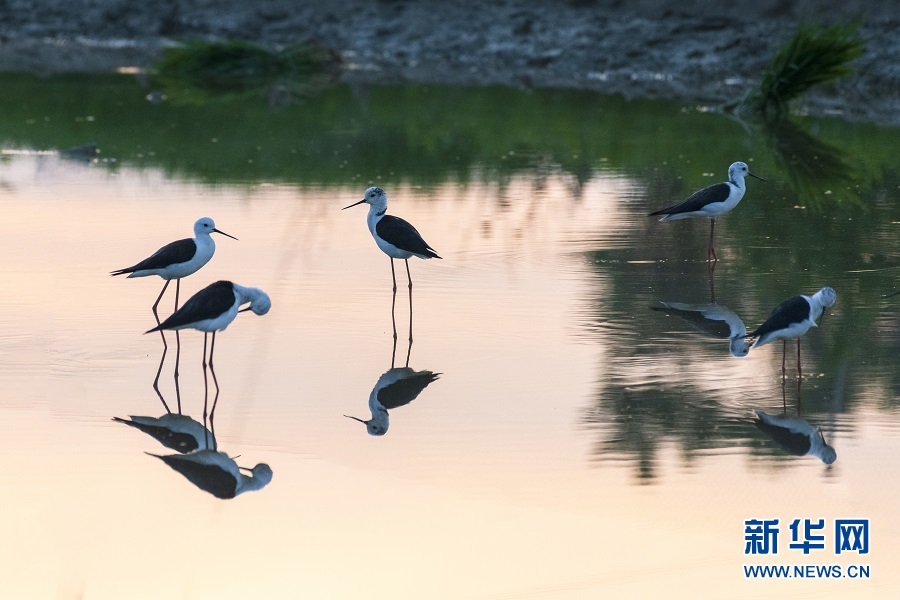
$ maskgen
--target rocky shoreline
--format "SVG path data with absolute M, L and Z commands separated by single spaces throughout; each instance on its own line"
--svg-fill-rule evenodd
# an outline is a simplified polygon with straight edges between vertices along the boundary
M 736 14 L 721 14 L 720 4 L 705 0 L 619 2 L 615 0 L 515 0 L 456 2 L 432 0 L 318 0 L 302 3 L 285 0 L 262 0 L 252 3 L 235 0 L 167 0 L 139 5 L 119 0 L 44 0 L 39 7 L 25 0 L 0 0 L 0 71 L 23 71 L 46 75 L 62 72 L 108 72 L 124 66 L 144 67 L 153 61 L 166 45 L 182 39 L 246 39 L 272 48 L 312 38 L 339 51 L 345 60 L 344 81 L 368 83 L 422 82 L 460 85 L 575 88 L 633 97 L 674 99 L 690 105 L 710 106 L 736 99 L 753 86 L 765 64 L 801 21 L 842 22 L 861 17 L 860 33 L 866 41 L 867 53 L 854 63 L 854 75 L 807 95 L 800 111 L 892 126 L 900 123 L 900 2 L 878 7 L 877 13 L 862 1 L 829 2 L 799 1 L 786 8 L 774 0 L 758 0 L 752 8 L 730 6 Z

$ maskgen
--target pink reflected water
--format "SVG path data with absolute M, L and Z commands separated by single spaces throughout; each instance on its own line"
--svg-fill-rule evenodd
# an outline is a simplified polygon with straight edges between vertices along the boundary
M 780 457 L 762 437 L 750 450 L 743 439 L 685 457 L 677 442 L 658 432 L 651 481 L 641 480 L 633 456 L 602 449 L 625 429 L 606 421 L 597 403 L 649 385 L 683 395 L 686 407 L 709 402 L 738 425 L 754 408 L 779 409 L 780 347 L 735 360 L 721 344 L 688 336 L 668 320 L 651 333 L 605 303 L 623 292 L 605 269 L 591 264 L 586 251 L 615 251 L 651 225 L 632 204 L 639 183 L 601 173 L 579 187 L 561 175 L 444 185 L 431 189 L 386 185 L 391 212 L 410 220 L 445 260 L 413 260 L 415 337 L 408 366 L 443 374 L 411 403 L 391 411 L 389 432 L 377 438 L 343 414 L 365 416 L 375 381 L 392 366 L 390 267 L 365 228 L 365 208 L 339 210 L 362 196 L 363 188 L 219 187 L 170 179 L 157 172 L 74 165 L 50 156 L 25 156 L 0 162 L 0 247 L 4 284 L 0 289 L 0 418 L 6 424 L 0 443 L 8 486 L 2 504 L 4 598 L 594 598 L 663 594 L 667 597 L 885 597 L 900 581 L 892 562 L 900 537 L 895 505 L 898 418 L 873 400 L 888 392 L 873 379 L 865 409 L 823 425 L 840 458 L 830 468 L 813 457 Z M 152 438 L 111 421 L 113 416 L 164 414 L 152 385 L 162 347 L 149 311 L 162 280 L 110 278 L 108 271 L 134 263 L 168 241 L 190 236 L 193 221 L 207 215 L 240 242 L 218 236 L 216 255 L 204 269 L 182 282 L 182 299 L 219 278 L 266 289 L 274 301 L 269 315 L 243 314 L 217 338 L 216 371 L 221 389 L 215 423 L 219 448 L 247 467 L 265 461 L 275 471 L 271 485 L 226 502 L 205 494 L 145 452 L 165 452 Z M 786 529 L 792 518 L 870 518 L 873 551 L 867 556 L 782 554 L 767 561 L 743 556 L 744 519 L 777 517 Z M 763 581 L 744 579 L 741 565 L 748 564 L 871 564 L 871 581 Z M 180 393 L 184 412 L 200 419 L 204 391 L 201 366 L 202 334 L 182 332 Z M 408 311 L 404 270 L 399 263 L 397 367 L 406 360 Z M 803 398 L 830 394 L 831 379 L 812 365 Z M 648 283 L 653 266 L 612 259 L 611 267 Z M 655 319 L 646 305 L 664 299 L 652 293 L 634 299 L 634 319 Z M 161 378 L 161 392 L 174 408 L 171 350 Z M 630 347 L 662 350 L 628 358 Z M 726 240 L 731 223 L 724 219 L 716 231 Z M 722 266 L 724 283 L 738 278 Z

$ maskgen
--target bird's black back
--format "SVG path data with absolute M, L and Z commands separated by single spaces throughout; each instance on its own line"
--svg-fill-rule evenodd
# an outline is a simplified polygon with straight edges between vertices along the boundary
M 730 338 L 731 334 L 731 326 L 725 321 L 706 318 L 701 312 L 677 309 L 666 307 L 649 307 L 655 311 L 664 312 L 665 314 L 678 317 L 686 322 L 699 332 L 717 338 Z
M 779 447 L 789 454 L 796 456 L 803 456 L 809 453 L 812 445 L 812 441 L 808 435 L 792 431 L 784 427 L 769 424 L 759 420 L 754 420 L 754 425 L 772 439 Z
M 424 240 L 413 225 L 401 218 L 391 215 L 384 215 L 377 223 L 375 229 L 378 236 L 400 249 L 430 258 L 442 258 Z
M 194 485 L 220 499 L 230 499 L 236 496 L 237 481 L 232 474 L 214 465 L 199 464 L 182 455 L 161 456 L 153 455 L 163 460 L 166 464 L 189 480 Z
M 429 385 L 439 377 L 441 373 L 436 373 L 429 371 L 423 371 L 411 376 L 397 381 L 385 387 L 378 391 L 377 396 L 378 401 L 384 408 L 389 410 L 402 406 L 411 402 Z
M 204 320 L 215 318 L 230 309 L 236 301 L 232 281 L 220 280 L 206 287 L 195 294 L 181 307 L 158 326 L 148 331 L 149 332 L 184 326 Z
M 723 202 L 727 199 L 731 192 L 731 188 L 728 184 L 723 182 L 706 187 L 696 192 L 682 202 L 664 209 L 652 213 L 648 216 L 664 215 L 700 211 L 706 205 L 718 202 Z
M 123 419 L 113 416 L 113 420 L 133 427 L 149 435 L 155 439 L 161 444 L 167 448 L 174 450 L 183 454 L 190 452 L 199 448 L 199 445 L 195 437 L 186 433 L 173 431 L 165 427 L 145 424 Z
M 154 254 L 133 266 L 112 272 L 113 275 L 127 274 L 143 270 L 159 269 L 167 267 L 171 265 L 186 262 L 193 258 L 197 250 L 196 241 L 192 238 L 186 238 L 169 243 L 158 250 Z
M 810 306 L 807 300 L 801 296 L 795 296 L 786 300 L 777 306 L 766 321 L 748 337 L 759 337 L 771 332 L 789 327 L 792 324 L 801 322 L 810 316 Z

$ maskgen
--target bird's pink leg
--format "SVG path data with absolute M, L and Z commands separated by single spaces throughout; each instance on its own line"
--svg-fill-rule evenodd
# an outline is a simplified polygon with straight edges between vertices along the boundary
M 182 410 L 180 393 L 179 378 L 180 350 L 180 338 L 179 331 L 175 329 L 176 343 L 176 361 L 174 371 L 174 376 L 178 413 L 181 414 Z M 180 278 L 176 280 L 176 287 L 175 310 L 176 312 L 178 310 L 180 287 Z
M 166 280 L 161 292 L 152 307 L 152 311 L 154 316 L 158 327 L 161 323 L 158 314 L 157 308 L 171 280 Z M 165 347 L 167 348 L 167 344 L 165 338 L 163 330 L 159 330 Z
M 786 340 L 783 340 L 783 356 L 782 369 L 783 381 L 786 375 L 786 364 L 785 360 L 786 352 Z
M 718 260 L 713 244 L 714 230 L 715 223 L 715 219 L 711 219 L 711 224 L 710 235 L 708 244 L 707 257 L 707 261 L 710 261 L 710 256 L 712 257 L 712 261 L 717 262 Z
M 406 259 L 406 268 L 408 276 L 409 286 L 408 284 L 409 296 L 409 341 L 411 345 L 413 338 L 413 317 L 412 294 L 413 285 L 412 283 L 411 276 L 408 264 L 408 259 Z
M 215 440 L 214 431 L 214 416 L 219 396 L 220 390 L 214 368 L 213 360 L 216 332 L 213 330 L 209 359 L 209 369 L 216 387 L 216 390 L 212 407 L 209 418 L 210 426 L 210 431 L 213 432 L 213 437 Z

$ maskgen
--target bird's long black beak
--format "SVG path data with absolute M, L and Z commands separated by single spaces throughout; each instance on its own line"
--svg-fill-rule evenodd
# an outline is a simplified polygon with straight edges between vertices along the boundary
M 755 178 L 765 182 L 767 182 L 769 181 L 752 173 L 748 171 L 748 175 Z
M 239 239 L 235 237 L 222 231 L 215 228 L 213 228 L 212 232 L 215 232 L 221 234 L 225 236 L 233 239 L 238 240 Z
M 344 210 L 351 207 L 361 204 L 366 202 L 366 200 L 364 199 L 357 202 L 343 208 L 340 210 Z
M 342 415 L 344 416 L 351 419 L 358 421 L 364 424 L 368 424 L 363 420 L 352 416 L 346 415 Z

